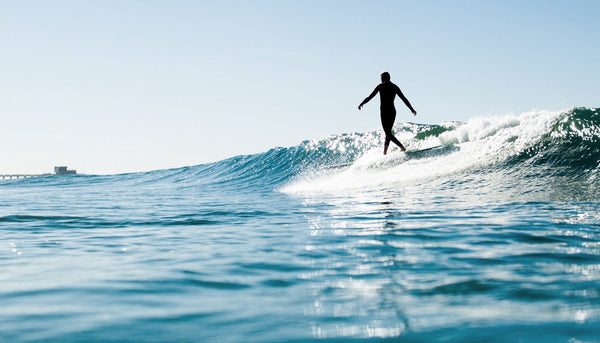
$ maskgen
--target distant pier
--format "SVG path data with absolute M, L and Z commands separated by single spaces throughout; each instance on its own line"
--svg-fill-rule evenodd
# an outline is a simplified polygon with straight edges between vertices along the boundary
M 44 174 L 1 174 L 0 177 L 2 179 L 14 179 L 27 178 L 36 177 L 47 176 L 54 175 L 50 173 L 46 173 Z
M 59 167 L 54 167 L 54 174 L 49 173 L 39 174 L 0 174 L 0 179 L 18 179 L 25 178 L 40 177 L 54 175 L 72 175 L 76 174 L 76 170 L 70 170 L 65 166 L 57 166 Z

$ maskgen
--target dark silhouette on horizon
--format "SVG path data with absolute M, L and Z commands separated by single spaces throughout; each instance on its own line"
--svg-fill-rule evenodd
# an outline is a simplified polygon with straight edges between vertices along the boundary
M 404 96 L 399 87 L 390 81 L 391 78 L 389 72 L 383 72 L 381 75 L 381 82 L 368 97 L 364 99 L 362 103 L 358 107 L 359 110 L 375 96 L 379 91 L 380 97 L 380 105 L 381 121 L 386 137 L 384 147 L 384 155 L 386 154 L 391 141 L 398 145 L 403 152 L 407 150 L 393 134 L 392 131 L 396 115 L 396 110 L 394 106 L 394 101 L 396 94 L 400 97 L 408 108 L 409 108 L 414 116 L 417 114 L 406 97 Z

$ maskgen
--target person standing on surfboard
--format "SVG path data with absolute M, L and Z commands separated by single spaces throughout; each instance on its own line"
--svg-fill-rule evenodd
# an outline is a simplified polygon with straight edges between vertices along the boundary
M 384 155 L 386 154 L 391 141 L 398 145 L 402 151 L 406 151 L 406 149 L 392 133 L 392 127 L 393 127 L 396 115 L 396 110 L 394 106 L 394 101 L 396 94 L 400 97 L 408 108 L 409 108 L 414 116 L 417 114 L 406 97 L 404 96 L 399 87 L 390 81 L 390 74 L 384 71 L 381 75 L 381 79 L 382 83 L 377 86 L 374 90 L 358 107 L 359 110 L 379 92 L 380 96 L 380 109 L 382 126 L 385 133 Z

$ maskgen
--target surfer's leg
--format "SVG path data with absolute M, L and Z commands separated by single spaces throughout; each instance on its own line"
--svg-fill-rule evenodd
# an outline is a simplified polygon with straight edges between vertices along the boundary
M 381 120 L 382 124 L 385 134 L 384 155 L 386 154 L 389 146 L 390 141 L 394 142 L 395 144 L 399 146 L 402 151 L 406 150 L 405 148 L 392 133 L 392 129 L 394 124 L 396 113 L 393 107 L 389 108 L 385 108 L 381 107 Z
M 384 131 L 386 136 L 384 148 L 384 156 L 387 152 L 387 150 L 390 141 L 394 142 L 395 144 L 399 146 L 402 151 L 406 151 L 405 147 L 401 144 L 399 140 L 392 134 L 392 128 L 390 127 L 384 127 Z
M 395 144 L 399 146 L 402 151 L 406 151 L 406 149 L 395 136 L 391 135 L 390 140 L 391 138 L 391 141 L 395 143 Z
M 388 148 L 389 146 L 390 140 L 386 134 L 386 136 L 384 146 L 384 150 L 383 154 L 386 155 L 387 153 Z

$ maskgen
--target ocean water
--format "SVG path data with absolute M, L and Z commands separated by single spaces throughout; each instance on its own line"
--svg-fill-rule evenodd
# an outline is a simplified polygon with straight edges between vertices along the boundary
M 438 125 L 398 124 L 394 131 L 411 152 L 403 153 L 394 148 L 386 157 L 382 155 L 382 131 L 337 135 L 248 156 L 240 156 L 209 164 L 132 174 L 56 176 L 0 181 L 0 341 L 5 342 L 379 342 L 600 342 L 600 117 L 598 109 L 580 108 L 557 112 L 543 111 L 472 119 L 465 123 L 449 122 Z

